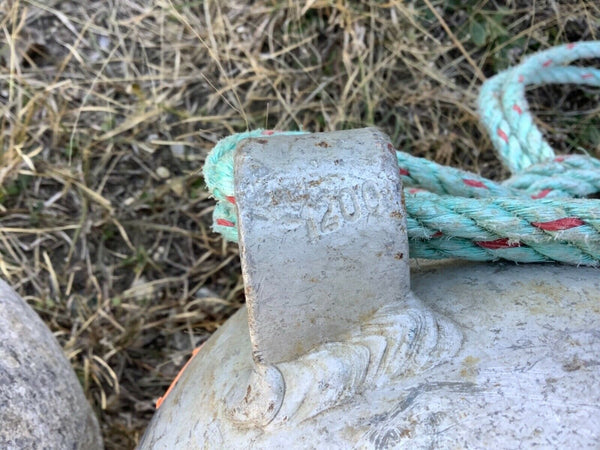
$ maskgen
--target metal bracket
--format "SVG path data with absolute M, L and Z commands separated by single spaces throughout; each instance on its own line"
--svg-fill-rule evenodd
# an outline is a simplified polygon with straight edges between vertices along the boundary
M 400 178 L 395 152 L 387 135 L 374 128 L 356 130 L 247 139 L 238 146 L 235 157 L 235 195 L 238 211 L 239 240 L 249 319 L 249 326 L 255 363 L 274 364 L 295 359 L 321 344 L 334 341 L 370 317 L 382 306 L 404 298 L 410 291 L 406 221 Z

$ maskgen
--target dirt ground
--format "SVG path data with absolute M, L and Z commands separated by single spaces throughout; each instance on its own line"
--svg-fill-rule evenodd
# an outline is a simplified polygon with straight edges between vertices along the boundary
M 270 0 L 0 0 L 0 272 L 45 320 L 63 346 L 101 423 L 107 449 L 133 449 L 154 411 L 154 404 L 195 348 L 207 339 L 244 301 L 237 248 L 211 231 L 213 205 L 200 174 L 203 160 L 217 140 L 238 130 L 265 128 L 320 131 L 376 125 L 390 135 L 397 148 L 445 164 L 468 169 L 498 180 L 507 176 L 493 152 L 477 116 L 475 100 L 482 81 L 531 53 L 557 44 L 600 38 L 600 1 L 488 1 L 426 0 L 422 1 Z M 528 98 L 540 126 L 557 151 L 600 153 L 599 90 L 585 87 L 552 86 L 530 90 Z

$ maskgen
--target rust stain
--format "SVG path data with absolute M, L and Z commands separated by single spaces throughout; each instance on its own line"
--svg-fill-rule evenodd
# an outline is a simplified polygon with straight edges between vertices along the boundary
M 582 360 L 577 356 L 575 354 L 571 360 L 563 364 L 562 368 L 567 372 L 574 372 L 586 367 L 588 364 L 587 362 Z
M 307 353 L 307 349 L 303 342 L 297 342 L 295 346 L 294 347 L 294 354 L 297 356 L 303 355 L 303 354 Z
M 401 252 L 395 254 L 394 258 L 398 260 L 402 260 L 404 256 L 405 255 Z
M 246 394 L 244 398 L 244 401 L 247 403 L 249 403 L 251 394 L 252 393 L 252 389 L 251 385 L 248 385 L 247 388 Z
M 413 430 L 412 430 L 405 428 L 404 429 L 398 430 L 398 434 L 399 438 L 409 438 L 413 436 Z
M 390 217 L 393 218 L 402 219 L 403 215 L 401 211 L 393 211 L 390 213 Z
M 322 141 L 318 143 L 315 145 L 323 148 L 329 148 L 330 146 L 330 144 L 325 141 Z
M 469 378 L 475 377 L 478 373 L 477 363 L 478 364 L 480 360 L 478 357 L 468 356 L 464 358 L 462 363 L 463 367 L 460 371 L 460 374 L 462 377 Z
M 401 199 L 401 203 L 403 210 L 406 210 L 405 197 L 404 192 L 404 188 L 403 190 L 400 186 Z

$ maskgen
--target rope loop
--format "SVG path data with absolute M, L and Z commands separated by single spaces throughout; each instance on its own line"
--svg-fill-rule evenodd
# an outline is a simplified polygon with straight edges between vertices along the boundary
M 404 186 L 411 257 L 432 259 L 455 258 L 482 261 L 503 259 L 518 262 L 559 262 L 577 265 L 600 266 L 600 200 L 583 198 L 600 192 L 600 160 L 586 155 L 557 156 L 535 124 L 525 98 L 525 87 L 554 83 L 564 83 L 600 86 L 600 69 L 568 66 L 574 60 L 600 57 L 600 41 L 565 44 L 531 55 L 520 64 L 497 75 L 485 82 L 481 89 L 478 101 L 480 117 L 502 162 L 513 174 L 509 179 L 499 183 L 470 172 L 442 165 L 398 151 L 397 156 Z M 301 134 L 305 132 L 259 130 L 230 135 L 218 142 L 205 161 L 204 174 L 208 188 L 216 200 L 213 229 L 232 242 L 238 240 L 233 177 L 233 157 L 235 148 L 240 141 L 250 137 Z

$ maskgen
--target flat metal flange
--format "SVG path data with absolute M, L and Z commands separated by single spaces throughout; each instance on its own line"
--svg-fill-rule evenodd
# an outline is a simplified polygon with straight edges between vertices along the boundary
M 249 325 L 254 357 L 257 363 L 274 364 L 295 359 L 320 344 L 334 340 L 362 322 L 382 306 L 403 298 L 409 291 L 408 245 L 400 176 L 395 152 L 387 135 L 374 128 L 356 130 L 250 139 L 240 142 L 235 155 L 235 195 L 238 212 L 239 241 L 249 316 Z

